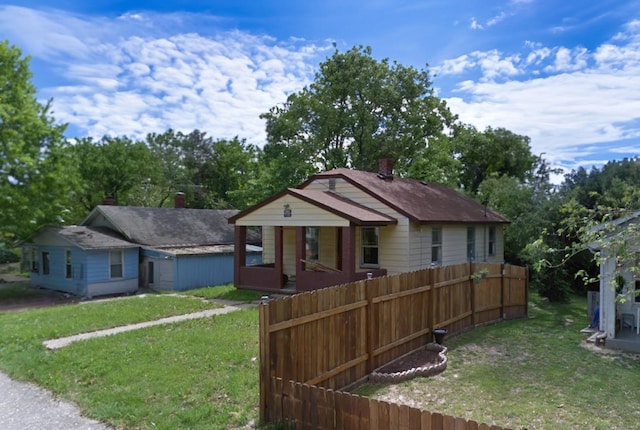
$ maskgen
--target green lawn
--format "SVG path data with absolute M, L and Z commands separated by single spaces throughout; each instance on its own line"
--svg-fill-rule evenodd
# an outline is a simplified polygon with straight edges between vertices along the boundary
M 31 381 L 77 403 L 87 415 L 121 428 L 134 429 L 176 429 L 180 428 L 211 429 L 236 428 L 257 419 L 258 389 L 258 312 L 255 308 L 224 315 L 138 330 L 107 337 L 78 342 L 56 351 L 46 351 L 42 344 L 42 340 L 103 328 L 197 311 L 218 306 L 199 298 L 177 297 L 166 295 L 148 295 L 114 301 L 94 302 L 16 312 L 0 312 L 0 368 L 14 377 Z M 195 291 L 199 296 L 237 298 L 227 287 Z
M 121 324 L 200 310 L 214 305 L 201 299 L 163 295 L 150 295 L 116 301 L 94 302 L 25 311 L 0 313 L 0 368 L 16 378 L 32 381 L 78 404 L 87 415 L 123 429 L 236 429 L 258 421 L 258 312 L 255 308 L 213 317 L 154 327 L 76 343 L 56 351 L 45 351 L 42 340 Z M 640 393 L 640 373 L 637 355 L 595 352 L 580 345 L 584 337 L 578 330 L 586 325 L 585 300 L 575 300 L 569 305 L 542 304 L 533 298 L 529 318 L 484 327 L 444 341 L 449 348 L 449 368 L 435 378 L 422 378 L 392 386 L 368 385 L 359 388 L 358 393 L 380 398 L 399 399 L 425 409 L 518 429 L 636 429 L 640 413 L 635 403 Z M 253 300 L 261 295 L 255 292 L 250 298 L 228 286 L 194 291 L 199 297 Z
M 570 304 L 562 305 L 542 303 L 532 296 L 529 318 L 482 327 L 445 341 L 448 348 L 448 369 L 434 378 L 419 378 L 392 386 L 368 385 L 358 388 L 357 393 L 380 399 L 404 399 L 404 403 L 423 409 L 516 429 L 637 429 L 640 422 L 640 410 L 635 403 L 640 397 L 640 371 L 638 355 L 606 352 L 585 348 L 583 341 L 586 336 L 578 331 L 587 325 L 586 312 L 586 300 L 574 298 Z

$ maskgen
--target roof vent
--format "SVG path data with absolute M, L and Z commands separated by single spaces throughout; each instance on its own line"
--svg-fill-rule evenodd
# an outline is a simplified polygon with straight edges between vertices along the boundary
M 329 190 L 330 190 L 334 191 L 336 188 L 336 178 L 329 178 Z

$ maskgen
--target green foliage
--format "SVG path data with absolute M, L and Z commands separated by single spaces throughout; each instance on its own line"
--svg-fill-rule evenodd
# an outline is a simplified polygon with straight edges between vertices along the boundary
M 104 137 L 98 141 L 88 138 L 77 139 L 76 143 L 69 149 L 76 167 L 75 172 L 82 186 L 77 191 L 78 200 L 83 207 L 77 209 L 80 220 L 97 205 L 102 203 L 106 197 L 110 197 L 120 204 L 134 204 L 131 197 L 132 191 L 138 187 L 142 187 L 146 178 L 150 177 L 157 168 L 156 160 L 144 142 L 134 141 L 126 137 Z
M 327 170 L 339 167 L 349 167 L 365 170 L 375 170 L 378 158 L 389 157 L 394 159 L 399 173 L 403 174 L 433 139 L 439 139 L 454 119 L 444 102 L 434 95 L 428 72 L 385 60 L 378 61 L 371 57 L 371 48 L 359 46 L 341 54 L 337 49 L 331 58 L 322 63 L 313 83 L 299 92 L 291 95 L 284 105 L 274 107 L 262 116 L 266 121 L 269 149 L 265 148 L 266 162 L 273 162 L 282 154 L 289 156 L 291 161 L 308 167 L 293 167 L 299 171 L 311 169 Z
M 530 139 L 526 136 L 521 136 L 502 128 L 493 129 L 489 127 L 483 132 L 478 132 L 473 126 L 456 126 L 453 139 L 455 152 L 459 155 L 459 160 L 461 164 L 460 187 L 470 194 L 475 194 L 484 180 L 491 177 L 499 178 L 505 176 L 524 182 L 535 166 L 538 158 L 531 154 Z
M 21 259 L 20 255 L 13 249 L 8 249 L 3 246 L 4 245 L 0 243 L 0 264 L 11 263 L 15 263 L 20 261 Z
M 0 242 L 12 243 L 28 237 L 43 224 L 62 221 L 68 201 L 71 182 L 65 174 L 69 164 L 62 150 L 66 143 L 62 135 L 66 125 L 57 125 L 50 113 L 50 101 L 44 105 L 39 103 L 36 97 L 36 89 L 31 83 L 32 74 L 29 68 L 29 57 L 23 57 L 20 50 L 5 41 L 0 43 L 0 208 Z

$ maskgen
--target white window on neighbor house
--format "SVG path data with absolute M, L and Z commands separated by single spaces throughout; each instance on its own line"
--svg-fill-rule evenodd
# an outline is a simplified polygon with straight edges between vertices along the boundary
M 476 246 L 475 238 L 476 234 L 475 233 L 475 228 L 474 226 L 471 226 L 467 227 L 467 258 L 470 262 L 475 260 L 475 244 Z
M 110 278 L 123 278 L 123 250 L 111 250 L 109 255 L 110 259 Z
M 67 279 L 71 279 L 72 277 L 72 256 L 71 251 L 72 250 L 69 249 L 65 250 L 65 278 Z
M 442 265 L 442 231 L 441 227 L 432 227 L 431 250 L 431 266 L 438 266 Z
M 379 267 L 379 227 L 362 227 L 361 232 L 361 267 Z
M 307 227 L 305 233 L 305 247 L 306 251 L 305 254 L 305 259 L 309 261 L 318 261 L 319 257 L 319 235 L 320 227 Z
M 496 230 L 495 226 L 490 226 L 488 230 L 488 255 L 492 257 L 496 255 Z

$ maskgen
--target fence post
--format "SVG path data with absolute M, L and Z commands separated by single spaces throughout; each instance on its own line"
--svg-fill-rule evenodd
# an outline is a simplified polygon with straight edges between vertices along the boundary
M 366 343 L 367 358 L 366 371 L 370 375 L 374 369 L 374 360 L 375 346 L 373 340 L 375 337 L 375 333 L 377 330 L 377 319 L 373 317 L 373 307 L 374 289 L 372 286 L 373 282 L 378 283 L 378 279 L 370 279 L 370 278 L 364 281 L 367 302 L 366 313 L 367 328 Z M 378 288 L 375 288 L 377 295 Z
M 470 308 L 472 315 L 472 327 L 475 327 L 477 319 L 476 317 L 475 302 L 475 298 L 476 293 L 475 282 L 476 282 L 472 275 L 475 273 L 475 263 L 469 261 L 468 265 L 469 293 L 470 304 Z
M 270 362 L 269 358 L 270 354 L 269 350 L 270 346 L 269 329 L 269 305 L 268 301 L 264 301 L 259 306 L 259 354 L 260 358 L 259 369 L 259 382 L 260 386 L 259 413 L 260 422 L 264 423 L 269 419 L 268 414 L 268 399 L 272 393 L 269 392 L 270 382 Z
M 506 270 L 504 264 L 501 264 L 500 268 L 501 272 L 501 281 L 500 285 L 501 291 L 501 318 L 502 320 L 506 320 L 505 307 L 505 274 Z M 510 289 L 510 284 L 509 286 Z M 509 282 L 510 283 L 510 279 Z
M 431 332 L 431 336 L 433 336 L 433 331 L 436 327 L 436 287 L 435 289 L 436 283 L 436 274 L 440 269 L 437 267 L 433 267 L 428 270 L 430 270 L 431 280 L 430 303 L 430 312 L 431 326 L 430 328 Z

